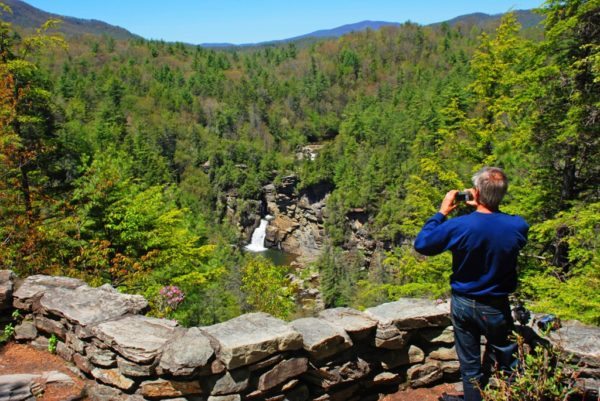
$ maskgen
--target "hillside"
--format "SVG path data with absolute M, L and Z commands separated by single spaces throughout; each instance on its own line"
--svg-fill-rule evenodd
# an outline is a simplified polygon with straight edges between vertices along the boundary
M 459 24 L 482 26 L 490 23 L 499 22 L 503 14 L 499 14 L 491 15 L 483 13 L 474 13 L 456 17 L 444 22 L 451 26 L 455 26 Z M 543 19 L 542 15 L 531 10 L 515 10 L 514 13 L 516 16 L 518 21 L 524 29 L 530 28 L 538 26 Z
M 37 28 L 43 23 L 51 18 L 57 18 L 63 21 L 56 29 L 68 36 L 75 36 L 87 34 L 96 35 L 106 35 L 115 39 L 129 39 L 138 38 L 140 37 L 123 28 L 100 21 L 92 19 L 90 20 L 58 15 L 46 12 L 30 5 L 20 0 L 4 0 L 2 1 L 12 9 L 12 14 L 7 14 L 3 15 L 3 20 L 13 23 L 14 25 L 28 30 Z

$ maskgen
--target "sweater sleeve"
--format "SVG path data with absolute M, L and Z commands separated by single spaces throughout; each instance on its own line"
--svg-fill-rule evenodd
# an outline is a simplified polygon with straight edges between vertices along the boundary
M 431 256 L 439 254 L 448 249 L 450 238 L 450 233 L 448 229 L 448 225 L 443 224 L 447 218 L 443 214 L 438 212 L 425 222 L 425 223 L 415 240 L 414 245 L 415 250 L 424 255 Z

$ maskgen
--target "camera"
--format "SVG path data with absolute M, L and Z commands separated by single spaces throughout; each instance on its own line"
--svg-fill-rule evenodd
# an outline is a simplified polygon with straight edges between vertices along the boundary
M 457 193 L 455 199 L 456 202 L 466 202 L 472 200 L 473 200 L 472 193 L 469 191 L 461 191 Z
M 520 323 L 522 325 L 526 325 L 530 322 L 531 314 L 529 310 L 525 308 L 525 307 L 522 302 L 518 302 L 516 306 L 514 307 L 512 311 L 513 319 Z

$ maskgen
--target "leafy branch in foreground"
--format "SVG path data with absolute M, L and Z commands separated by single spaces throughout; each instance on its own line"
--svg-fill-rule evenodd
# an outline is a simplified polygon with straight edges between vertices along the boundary
M 562 401 L 570 399 L 569 397 L 580 392 L 575 385 L 578 374 L 576 366 L 570 364 L 569 360 L 551 345 L 538 345 L 529 353 L 523 337 L 517 335 L 518 355 L 518 369 L 510 375 L 502 372 L 497 372 L 492 383 L 482 390 L 483 399 L 490 401 Z

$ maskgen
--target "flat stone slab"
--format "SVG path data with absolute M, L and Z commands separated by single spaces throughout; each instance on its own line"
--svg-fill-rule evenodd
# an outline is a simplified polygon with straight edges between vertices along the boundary
M 201 328 L 202 332 L 206 333 L 218 343 L 219 349 L 217 354 L 219 359 L 230 369 L 251 364 L 261 360 L 278 352 L 302 349 L 302 335 L 283 321 L 265 313 L 250 313 L 235 318 L 228 321 L 211 326 Z
M 327 309 L 320 312 L 318 316 L 323 319 L 336 326 L 341 328 L 354 338 L 362 338 L 372 332 L 377 326 L 378 322 L 364 313 L 354 309 L 342 307 L 339 308 Z
M 257 388 L 261 391 L 265 391 L 285 382 L 286 381 L 307 371 L 308 367 L 308 358 L 294 358 L 292 359 L 282 361 L 270 370 L 261 375 L 258 380 Z
M 222 376 L 211 376 L 204 378 L 201 382 L 203 388 L 210 392 L 210 395 L 216 396 L 223 395 L 228 395 L 242 392 L 248 388 L 249 383 L 250 373 L 246 367 L 225 372 Z
M 562 323 L 563 326 L 558 330 L 550 332 L 547 337 L 553 344 L 563 351 L 574 355 L 591 366 L 600 367 L 600 327 L 586 326 L 574 321 L 567 321 Z
M 86 285 L 73 289 L 60 287 L 46 290 L 39 301 L 40 307 L 44 312 L 63 317 L 72 322 L 84 327 L 96 323 L 118 318 L 127 314 L 137 314 L 147 308 L 148 304 L 144 297 L 137 295 L 122 294 L 109 287 L 93 288 Z
M 126 358 L 134 362 L 141 363 L 150 363 L 159 355 L 162 349 L 168 341 L 172 339 L 175 334 L 177 323 L 169 320 L 152 318 L 138 315 L 124 317 L 120 319 L 101 323 L 91 329 L 94 336 Z
M 353 345 L 352 341 L 346 332 L 340 328 L 333 325 L 323 319 L 315 318 L 302 318 L 289 323 L 293 328 L 302 334 L 303 340 L 303 348 L 310 353 L 311 357 L 318 360 L 324 359 L 351 347 Z
M 58 288 L 73 289 L 86 285 L 84 281 L 78 279 L 56 276 L 58 277 L 43 275 L 34 275 L 26 278 L 19 288 L 14 292 L 13 297 L 14 297 L 13 304 L 15 308 L 21 309 L 29 311 L 32 310 L 32 304 L 36 301 L 47 291 Z
M 364 310 L 366 314 L 377 320 L 383 325 L 393 325 L 402 330 L 409 330 L 427 327 L 444 327 L 450 325 L 450 313 L 449 302 L 437 303 L 435 301 L 424 299 L 403 298 L 397 301 L 388 303 Z
M 123 390 L 129 390 L 135 385 L 134 381 L 124 376 L 116 369 L 106 369 L 94 368 L 91 372 L 92 376 L 103 383 L 111 385 Z
M 148 398 L 170 398 L 175 397 L 196 395 L 204 393 L 199 382 L 195 381 L 181 381 L 158 379 L 158 380 L 142 382 L 137 392 L 139 394 Z
M 32 393 L 32 388 L 35 383 L 59 383 L 67 385 L 74 385 L 73 380 L 68 376 L 62 373 L 55 371 L 41 373 L 39 374 L 22 374 L 0 375 L 0 400 L 5 401 L 35 401 L 36 397 Z
M 170 341 L 166 345 L 163 350 L 159 365 L 161 369 L 176 376 L 190 375 L 205 368 L 210 370 L 210 366 L 209 362 L 215 353 L 210 343 L 209 338 L 202 333 L 198 328 L 194 327 L 180 332 Z

